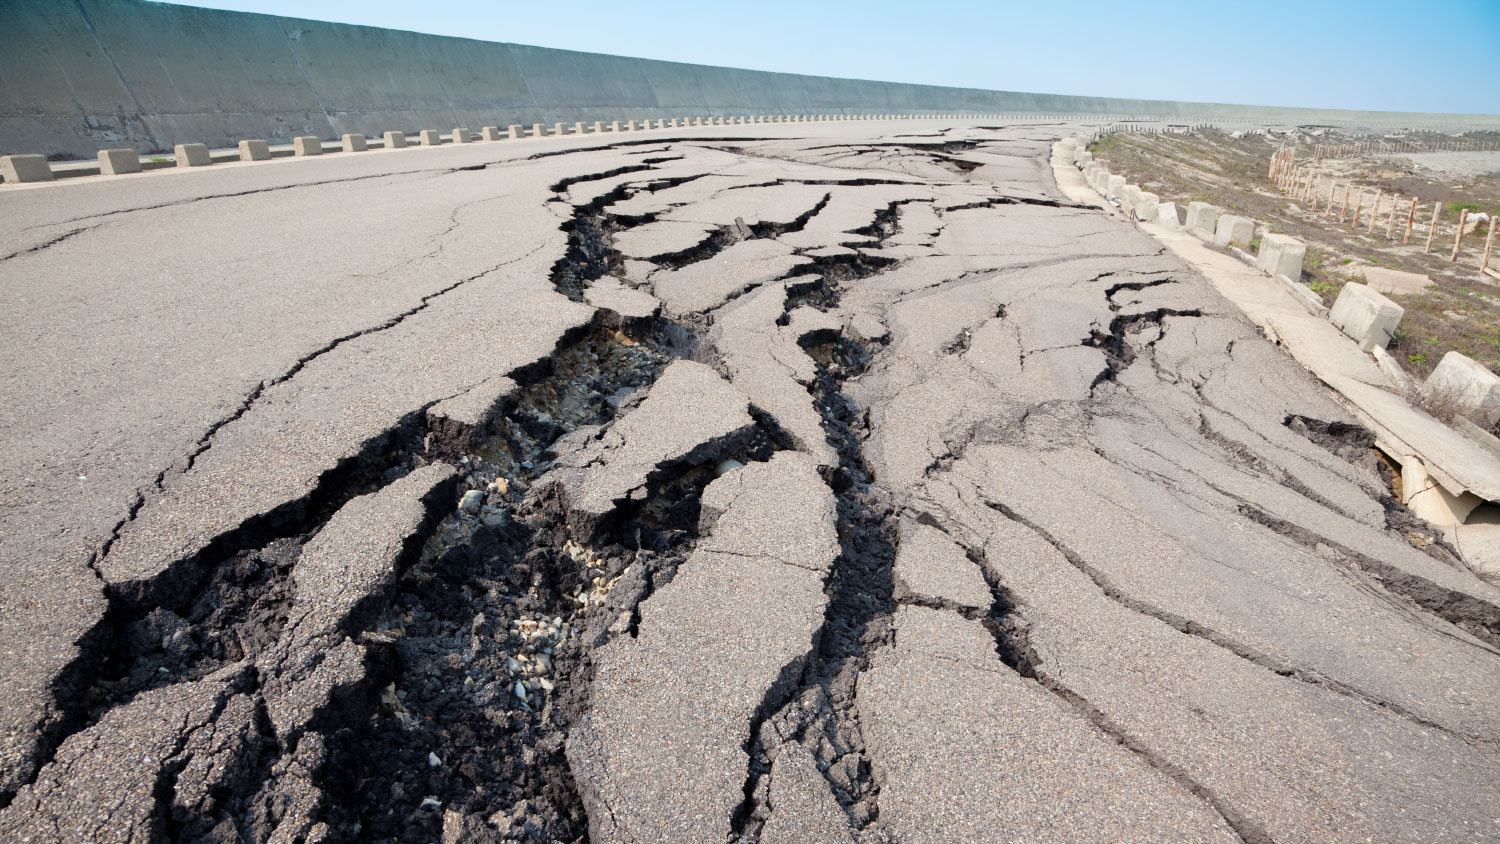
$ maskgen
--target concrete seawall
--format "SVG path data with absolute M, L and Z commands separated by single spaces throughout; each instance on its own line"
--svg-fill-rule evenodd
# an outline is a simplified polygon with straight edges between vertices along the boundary
M 1281 108 L 1084 97 L 953 88 L 796 75 L 657 61 L 131 0 L 0 0 L 0 153 L 39 153 L 57 157 L 91 157 L 102 147 L 131 147 L 155 153 L 189 141 L 227 147 L 244 138 L 284 139 L 309 134 L 330 140 L 346 133 L 414 132 L 421 128 L 723 115 L 961 112 L 1126 115 L 1383 128 L 1500 128 L 1500 117 Z

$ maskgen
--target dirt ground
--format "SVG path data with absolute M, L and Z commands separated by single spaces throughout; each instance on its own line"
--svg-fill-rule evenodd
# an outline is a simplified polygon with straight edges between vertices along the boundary
M 1358 229 L 1319 208 L 1316 214 L 1283 194 L 1269 176 L 1270 158 L 1283 144 L 1296 148 L 1298 164 L 1312 163 L 1315 144 L 1337 143 L 1337 137 L 1301 133 L 1290 136 L 1248 134 L 1238 139 L 1210 129 L 1190 134 L 1114 134 L 1090 145 L 1097 158 L 1144 189 L 1180 204 L 1201 200 L 1259 221 L 1271 232 L 1291 234 L 1309 243 L 1302 280 L 1331 306 L 1345 282 L 1362 281 L 1363 268 L 1383 267 L 1428 275 L 1435 284 L 1422 293 L 1392 296 L 1407 310 L 1391 350 L 1412 375 L 1423 379 L 1447 351 L 1457 350 L 1500 373 L 1500 284 L 1477 270 L 1488 229 L 1482 222 L 1463 238 L 1459 262 L 1450 261 L 1460 211 L 1500 213 L 1500 173 L 1476 174 L 1470 160 L 1440 171 L 1422 165 L 1444 166 L 1445 153 L 1410 156 L 1373 154 L 1315 162 L 1324 179 L 1382 191 L 1380 210 L 1373 230 L 1368 229 L 1369 198 Z M 1423 253 L 1434 201 L 1444 204 L 1432 253 Z M 1405 212 L 1412 197 L 1418 200 L 1415 225 L 1408 244 L 1403 247 Z M 1392 194 L 1400 197 L 1392 237 L 1386 237 Z M 1465 137 L 1488 145 L 1500 140 L 1496 133 L 1476 133 Z M 1450 140 L 1447 136 L 1412 135 L 1403 140 Z M 1500 157 L 1497 153 L 1466 153 L 1475 155 Z

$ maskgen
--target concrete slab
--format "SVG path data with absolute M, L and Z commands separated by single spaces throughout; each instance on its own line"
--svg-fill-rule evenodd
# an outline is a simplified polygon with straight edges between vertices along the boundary
M 1218 217 L 1214 232 L 1213 243 L 1216 247 L 1223 248 L 1234 246 L 1244 249 L 1249 249 L 1254 236 L 1255 226 L 1254 221 L 1246 217 L 1228 214 L 1224 214 Z
M 174 149 L 174 156 L 177 167 L 196 167 L 207 166 L 213 163 L 207 146 L 203 144 L 179 144 Z
M 1157 205 L 1154 216 L 1149 220 L 1164 228 L 1173 230 L 1182 228 L 1181 216 L 1177 205 L 1172 202 L 1164 202 Z
M 98 156 L 100 173 L 104 175 L 116 175 L 141 172 L 141 166 L 138 154 L 135 149 L 112 149 L 108 150 L 100 150 Z
M 242 161 L 263 161 L 272 159 L 268 143 L 263 140 L 243 140 L 238 143 L 239 156 Z
M 1378 292 L 1387 296 L 1418 294 L 1435 284 L 1427 275 L 1396 270 L 1390 268 L 1369 266 L 1356 268 L 1353 272 L 1363 277 L 1366 285 Z
M 1291 235 L 1271 233 L 1267 233 L 1262 236 L 1261 242 L 1256 258 L 1258 268 L 1272 276 L 1280 275 L 1294 281 L 1300 281 L 1306 248 L 1304 243 Z
M 52 170 L 44 156 L 32 154 L 0 155 L 0 174 L 7 183 L 36 182 L 49 181 L 54 178 Z
M 1188 204 L 1187 211 L 1186 229 L 1191 233 L 1208 240 L 1213 240 L 1216 232 L 1217 220 L 1222 213 L 1222 209 L 1209 203 L 1195 201 Z
M 1404 312 L 1403 308 L 1366 285 L 1346 282 L 1329 313 L 1329 320 L 1345 334 L 1356 341 L 1362 351 L 1368 351 L 1376 346 L 1386 348 L 1393 339 Z
M 1450 351 L 1444 355 L 1422 386 L 1423 391 L 1442 403 L 1449 405 L 1457 414 L 1469 417 L 1482 426 L 1488 427 L 1500 422 L 1500 377 L 1487 367 L 1458 352 Z

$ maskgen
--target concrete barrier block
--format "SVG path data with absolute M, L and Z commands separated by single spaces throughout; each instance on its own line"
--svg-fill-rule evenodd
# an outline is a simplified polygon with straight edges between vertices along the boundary
M 1215 227 L 1219 216 L 1222 212 L 1221 208 L 1205 202 L 1193 201 L 1188 204 L 1186 226 L 1190 233 L 1194 234 L 1206 239 L 1212 239 L 1215 235 Z
M 1136 219 L 1144 221 L 1149 221 L 1155 218 L 1157 208 L 1160 203 L 1159 195 L 1142 190 L 1134 207 Z
M 609 127 L 609 131 L 616 133 L 621 132 L 621 125 L 620 121 L 616 120 L 611 122 Z
M 424 129 L 419 131 L 419 141 L 422 146 L 436 146 L 441 144 L 441 136 L 437 129 Z
M 54 180 L 54 175 L 44 155 L 34 154 L 0 156 L 0 173 L 7 183 L 34 182 Z
M 1392 339 L 1404 312 L 1402 307 L 1366 285 L 1357 283 L 1346 283 L 1329 313 L 1328 319 L 1341 331 L 1358 342 L 1362 350 L 1367 351 L 1374 347 L 1386 347 Z
M 1296 238 L 1286 234 L 1267 234 L 1262 238 L 1257 257 L 1257 267 L 1269 274 L 1286 276 L 1294 281 L 1300 281 L 1306 245 Z
M 206 144 L 198 143 L 194 144 L 182 144 L 174 146 L 174 153 L 177 167 L 190 167 L 207 166 L 212 163 L 211 155 Z
M 1181 219 L 1179 215 L 1178 206 L 1173 202 L 1162 202 L 1157 205 L 1152 221 L 1165 228 L 1176 230 L 1181 229 Z
M 99 170 L 102 175 L 116 175 L 142 172 L 138 153 L 133 149 L 108 149 L 98 151 Z
M 1093 153 L 1085 149 L 1081 149 L 1077 156 L 1077 163 L 1081 166 L 1094 162 Z
M 476 134 L 472 130 L 465 128 L 455 128 L 451 134 L 451 138 L 454 143 L 471 143 L 476 142 L 477 138 Z
M 637 131 L 638 129 L 637 121 L 633 120 L 629 120 L 626 124 L 626 131 L 631 132 Z
M 353 152 L 366 151 L 368 147 L 366 138 L 363 134 L 353 133 L 348 133 L 341 136 L 342 148 L 344 152 Z
M 1126 183 L 1126 178 L 1121 175 L 1109 175 L 1106 180 L 1106 190 L 1105 195 L 1107 199 L 1120 199 Z
M 524 130 L 522 126 L 517 124 L 508 124 L 507 129 L 510 140 L 519 140 L 524 137 Z
M 536 123 L 532 125 L 531 136 L 534 138 L 544 137 L 548 134 L 545 125 L 540 123 Z
M 264 140 L 252 139 L 239 141 L 237 145 L 241 161 L 263 161 L 271 158 L 268 142 Z
M 569 133 L 566 123 L 559 122 L 554 124 L 553 133 L 554 135 L 563 136 L 569 134 Z
M 1248 249 L 1254 234 L 1254 221 L 1242 216 L 1226 214 L 1219 217 L 1215 228 L 1213 240 L 1214 245 L 1221 248 L 1225 248 L 1231 245 Z
M 1139 203 L 1141 194 L 1141 190 L 1138 185 L 1126 184 L 1120 189 L 1119 196 L 1121 207 L 1128 211 L 1133 211 Z
M 572 129 L 572 133 L 581 135 L 586 134 L 587 130 L 584 122 L 575 122 Z
M 1459 413 L 1487 425 L 1493 425 L 1500 417 L 1500 378 L 1483 365 L 1460 353 L 1449 351 L 1440 361 L 1424 384 L 1424 391 L 1450 405 Z
M 398 149 L 403 148 L 408 144 L 404 132 L 396 131 L 388 131 L 383 134 L 383 141 L 386 149 Z
M 484 141 L 489 142 L 502 140 L 504 136 L 498 126 L 485 126 L 481 128 L 481 136 Z

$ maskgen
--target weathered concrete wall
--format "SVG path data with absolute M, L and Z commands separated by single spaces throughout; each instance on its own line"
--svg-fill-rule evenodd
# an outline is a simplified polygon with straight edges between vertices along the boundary
M 967 112 L 1141 115 L 1180 119 L 1393 127 L 1500 127 L 1500 117 L 1337 111 L 1099 98 L 952 88 L 795 75 L 665 62 L 130 0 L 0 0 L 0 152 L 92 157 L 100 148 L 132 146 L 145 153 L 192 141 L 223 148 L 245 138 L 285 139 L 310 133 L 329 140 L 348 132 L 377 136 L 390 129 L 414 133 L 418 128 L 521 124 L 736 114 Z

